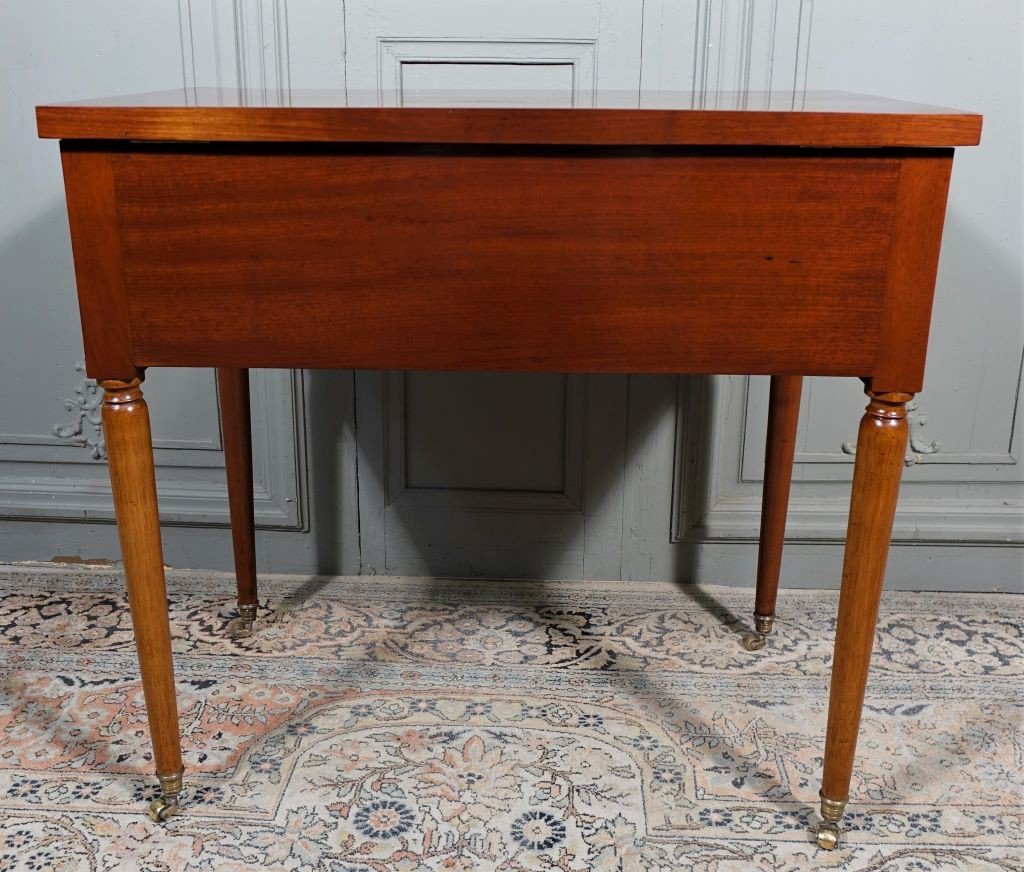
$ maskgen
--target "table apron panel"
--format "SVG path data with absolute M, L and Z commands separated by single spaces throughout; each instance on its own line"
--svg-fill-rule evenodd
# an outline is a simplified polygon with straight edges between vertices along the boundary
M 894 156 L 712 155 L 609 153 L 540 154 L 376 153 L 229 154 L 128 151 L 111 156 L 133 361 L 138 365 L 287 366 L 419 369 L 791 373 L 868 375 L 876 358 L 900 163 Z

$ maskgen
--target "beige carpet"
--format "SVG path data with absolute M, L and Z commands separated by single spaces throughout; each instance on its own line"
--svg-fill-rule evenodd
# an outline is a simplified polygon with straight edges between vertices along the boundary
M 0 869 L 293 870 L 584 870 L 1021 869 L 1024 855 L 1024 739 L 1022 735 L 1024 598 L 1007 595 L 892 594 L 885 598 L 843 845 L 824 853 L 813 844 L 836 600 L 834 593 L 783 592 L 777 633 L 761 653 L 740 647 L 753 592 L 721 587 L 681 588 L 667 584 L 471 582 L 373 578 L 338 579 L 266 578 L 256 636 L 233 643 L 222 632 L 233 611 L 229 576 L 172 572 L 169 579 L 187 773 L 184 811 L 161 827 L 143 814 L 155 787 L 122 579 L 115 571 L 0 569 Z

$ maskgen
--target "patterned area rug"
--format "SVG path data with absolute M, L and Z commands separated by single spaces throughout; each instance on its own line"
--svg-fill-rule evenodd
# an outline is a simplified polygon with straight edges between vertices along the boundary
M 186 767 L 185 810 L 162 826 L 150 823 L 143 810 L 155 790 L 122 578 L 114 571 L 0 570 L 0 840 L 1 869 L 292 870 L 584 870 L 1021 869 L 1024 855 L 1023 598 L 1009 595 L 891 594 L 885 599 L 844 840 L 837 852 L 821 852 L 814 843 L 836 594 L 784 591 L 778 630 L 765 650 L 750 654 L 740 646 L 753 592 L 721 587 L 682 588 L 670 584 L 473 582 L 372 578 L 312 579 L 279 576 L 261 579 L 263 604 L 254 637 L 231 642 L 222 631 L 234 611 L 230 576 L 173 572 L 169 575 Z

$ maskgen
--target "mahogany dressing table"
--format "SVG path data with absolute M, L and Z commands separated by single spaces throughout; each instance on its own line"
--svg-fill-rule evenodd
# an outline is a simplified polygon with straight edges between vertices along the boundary
M 979 142 L 979 115 L 854 95 L 810 93 L 799 107 L 767 111 L 692 110 L 688 94 L 645 95 L 644 107 L 571 108 L 428 108 L 381 108 L 338 93 L 293 94 L 287 107 L 246 107 L 246 94 L 210 89 L 38 107 L 39 136 L 60 140 L 88 374 L 104 388 L 103 420 L 127 585 L 161 795 L 149 812 L 159 821 L 177 809 L 183 770 L 148 410 L 140 388 L 147 366 L 216 367 L 221 398 L 239 604 L 235 634 L 250 632 L 256 606 L 248 367 L 281 367 L 771 375 L 764 503 L 751 650 L 761 646 L 774 618 L 802 376 L 859 376 L 870 399 L 859 430 L 830 693 L 818 844 L 835 848 L 849 786 L 907 435 L 906 404 L 921 389 L 936 269 L 954 146 Z

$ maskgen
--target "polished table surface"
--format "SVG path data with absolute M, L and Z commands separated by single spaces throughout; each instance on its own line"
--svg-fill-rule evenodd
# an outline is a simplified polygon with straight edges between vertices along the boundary
M 363 142 L 602 145 L 756 145 L 842 147 L 937 147 L 978 144 L 982 117 L 957 110 L 844 92 L 809 92 L 799 98 L 777 92 L 712 93 L 699 105 L 690 91 L 600 91 L 589 106 L 565 106 L 565 92 L 523 91 L 433 91 L 399 92 L 312 90 L 253 92 L 237 89 L 193 88 L 111 97 L 37 108 L 38 131 L 42 138 L 243 142 Z
M 933 292 L 954 146 L 977 144 L 982 118 L 966 112 L 850 94 L 713 94 L 697 106 L 691 93 L 601 93 L 591 106 L 561 106 L 564 95 L 537 93 L 254 93 L 220 89 L 193 89 L 38 107 L 39 134 L 60 140 L 88 374 L 102 385 L 110 472 L 161 794 L 150 813 L 161 819 L 178 808 L 182 767 L 148 414 L 139 384 L 149 366 L 209 366 L 218 368 L 239 598 L 235 633 L 251 632 L 256 599 L 247 369 L 257 366 L 592 372 L 761 373 L 772 376 L 764 499 L 752 650 L 762 647 L 774 619 L 802 376 L 823 375 L 860 377 L 870 399 L 859 431 L 826 734 L 819 845 L 834 848 L 849 786 L 907 434 L 906 405 L 922 386 Z

